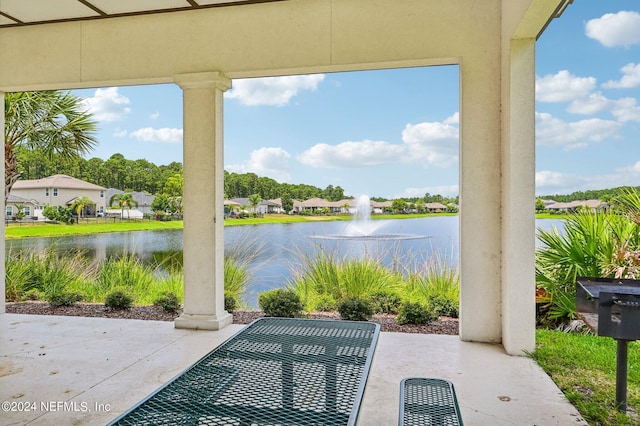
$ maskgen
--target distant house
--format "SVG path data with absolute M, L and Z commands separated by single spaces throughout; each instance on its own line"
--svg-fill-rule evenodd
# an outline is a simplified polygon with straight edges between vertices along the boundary
M 130 192 L 132 195 L 132 197 L 138 204 L 136 208 L 138 210 L 144 214 L 149 214 L 153 213 L 151 206 L 155 197 L 154 195 L 146 193 L 140 192 Z M 108 204 L 112 197 L 117 194 L 121 194 L 125 192 L 118 189 L 112 188 L 107 189 L 107 196 L 106 200 L 107 204 Z M 113 208 L 113 206 L 108 206 L 109 210 Z
M 21 211 L 25 218 L 33 220 L 38 220 L 38 217 L 36 215 L 36 210 L 39 206 L 37 201 L 28 199 L 14 195 L 15 194 L 10 193 L 6 202 L 5 211 L 5 220 L 15 220 L 17 214 Z
M 353 214 L 355 211 L 357 201 L 354 199 L 344 199 L 334 202 L 328 202 L 327 206 L 330 208 L 331 212 L 336 213 L 346 213 Z
M 436 203 L 425 203 L 425 208 L 427 212 L 432 213 L 436 213 L 445 212 L 447 208 L 446 206 L 440 203 L 434 202 Z
M 33 206 L 33 211 L 29 212 L 28 216 L 42 218 L 42 210 L 48 205 L 55 207 L 71 207 L 76 199 L 86 197 L 93 203 L 85 207 L 85 215 L 94 216 L 104 213 L 107 207 L 106 188 L 63 174 L 59 174 L 44 178 L 33 180 L 17 180 L 11 189 L 10 196 L 15 196 L 14 200 L 29 200 L 29 205 Z M 8 207 L 12 206 L 12 216 L 16 205 L 21 203 L 7 203 L 6 216 L 9 211 Z
M 574 212 L 578 210 L 578 208 L 586 208 L 593 212 L 605 211 L 608 210 L 609 206 L 608 204 L 600 200 L 578 200 L 580 201 L 564 202 L 555 202 L 546 206 L 546 209 L 555 211 Z
M 105 216 L 112 218 L 135 219 L 143 219 L 144 217 L 143 212 L 136 208 L 129 208 L 131 209 L 125 208 L 124 210 L 120 208 L 116 209 L 114 208 L 110 208 L 106 210 Z
M 313 211 L 320 210 L 327 208 L 330 210 L 335 206 L 330 202 L 324 199 L 318 198 L 311 198 L 300 203 L 301 210 L 309 210 Z
M 377 214 L 381 214 L 385 211 L 391 211 L 392 209 L 393 201 L 390 200 L 382 202 L 372 201 L 371 200 L 371 204 L 373 209 L 373 213 Z
M 255 210 L 248 198 L 236 198 L 231 200 L 233 202 L 244 208 L 249 208 L 249 210 L 258 214 L 263 214 L 276 213 L 281 210 L 281 204 L 277 204 L 276 202 L 268 200 L 262 200 L 255 206 Z

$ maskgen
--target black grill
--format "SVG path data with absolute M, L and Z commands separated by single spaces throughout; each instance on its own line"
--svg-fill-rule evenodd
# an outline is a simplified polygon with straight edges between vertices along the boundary
M 616 402 L 619 411 L 626 412 L 627 364 L 628 341 L 640 340 L 640 280 L 597 278 L 578 278 L 576 285 L 576 309 L 579 316 L 600 336 L 613 337 L 617 342 Z

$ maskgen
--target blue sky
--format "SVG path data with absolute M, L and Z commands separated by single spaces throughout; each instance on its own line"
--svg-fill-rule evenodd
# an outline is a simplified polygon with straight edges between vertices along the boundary
M 340 185 L 348 196 L 365 194 L 390 198 L 422 196 L 426 193 L 454 196 L 458 194 L 458 119 L 459 97 L 458 68 L 454 66 L 435 67 L 237 80 L 226 94 L 224 108 L 225 170 L 239 173 L 252 172 L 281 182 L 310 184 L 322 188 Z M 640 4 L 635 0 L 575 0 L 560 18 L 553 20 L 536 44 L 536 194 L 541 195 L 640 184 Z M 99 147 L 87 157 L 109 158 L 115 152 L 133 160 L 143 158 L 158 165 L 182 160 L 182 92 L 175 84 L 77 90 L 99 122 Z

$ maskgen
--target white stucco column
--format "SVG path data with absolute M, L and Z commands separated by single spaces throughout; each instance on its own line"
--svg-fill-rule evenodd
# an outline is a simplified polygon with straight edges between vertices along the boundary
M 6 284 L 5 263 L 4 259 L 6 258 L 5 245 L 4 243 L 5 239 L 5 227 L 3 224 L 0 234 L 2 243 L 0 246 L 0 254 L 2 261 L 0 264 L 0 291 L 2 296 L 0 299 L 0 314 L 4 314 L 6 311 L 5 297 L 6 291 Z M 4 104 L 5 100 L 4 93 L 0 91 L 0 111 L 3 111 L 0 115 L 0 135 L 1 133 L 4 147 L 5 143 L 5 132 L 4 128 L 5 124 L 5 118 L 4 113 L 5 109 Z M 3 160 L 0 166 L 0 173 L 4 178 L 5 172 L 4 149 L 3 152 Z M 5 201 L 4 197 L 0 203 L 0 210 L 3 216 L 5 215 Z M 5 194 L 4 187 L 4 179 L 3 181 L 3 189 L 2 194 Z
M 232 316 L 224 310 L 224 277 L 223 273 L 224 251 L 223 195 L 224 191 L 223 146 L 223 93 L 231 87 L 231 80 L 219 72 L 184 74 L 175 76 L 174 81 L 183 89 L 184 141 L 184 195 L 183 199 L 184 217 L 184 312 L 175 322 L 176 328 L 186 328 L 216 330 L 232 323 Z
M 509 55 L 510 59 L 506 64 L 503 96 L 502 181 L 502 340 L 506 352 L 512 355 L 524 355 L 526 351 L 532 351 L 535 347 L 535 39 L 511 39 Z
M 500 114 L 500 61 L 489 57 L 466 61 L 460 64 L 461 93 L 460 122 L 460 278 L 460 338 L 466 341 L 489 342 L 500 342 L 501 338 L 501 206 L 500 195 L 501 191 Z

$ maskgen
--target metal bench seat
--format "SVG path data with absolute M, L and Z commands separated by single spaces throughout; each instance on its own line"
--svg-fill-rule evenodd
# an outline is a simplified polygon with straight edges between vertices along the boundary
M 402 379 L 400 386 L 400 403 L 399 426 L 463 426 L 462 420 L 453 384 L 447 380 L 430 378 L 418 378 L 414 377 Z

